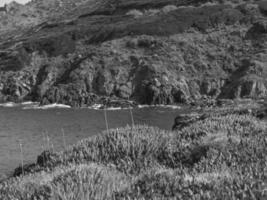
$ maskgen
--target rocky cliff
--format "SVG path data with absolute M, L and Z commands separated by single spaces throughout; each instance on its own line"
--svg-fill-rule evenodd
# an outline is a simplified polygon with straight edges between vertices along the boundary
M 39 101 L 43 104 L 60 103 L 78 107 L 83 106 L 89 106 L 96 103 L 106 103 L 110 100 L 129 100 L 141 104 L 168 104 L 196 102 L 203 99 L 248 98 L 261 99 L 267 97 L 267 5 L 266 1 L 231 1 L 185 0 L 89 0 L 77 1 L 64 0 L 58 1 L 54 0 L 46 1 L 39 0 L 30 3 L 15 11 L 1 15 L 9 20 L 1 30 L 0 37 L 0 101 L 23 101 L 28 100 Z M 29 19 L 29 12 L 39 13 L 38 20 L 24 23 L 18 14 L 23 9 L 26 13 L 25 18 Z M 17 26 L 8 26 L 16 20 Z

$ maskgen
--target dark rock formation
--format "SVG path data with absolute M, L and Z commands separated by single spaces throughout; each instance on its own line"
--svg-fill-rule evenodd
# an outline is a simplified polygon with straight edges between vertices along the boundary
M 264 1 L 261 1 L 258 3 L 260 11 L 265 15 L 267 15 L 267 1 L 266 0 L 262 0 Z
M 134 102 L 125 100 L 112 100 L 108 99 L 104 101 L 103 100 L 103 104 L 105 107 L 120 108 L 132 108 L 137 106 L 138 105 Z M 101 108 L 103 108 L 102 106 Z
M 14 177 L 20 176 L 26 174 L 27 174 L 34 171 L 33 169 L 36 167 L 36 164 L 27 164 L 22 167 L 22 166 L 17 167 L 14 171 L 13 176 Z
M 265 20 L 261 20 L 256 22 L 255 22 L 248 32 L 247 35 L 249 37 L 258 37 L 262 35 L 263 34 L 267 34 L 267 21 Z
M 29 164 L 25 164 L 22 168 L 22 166 L 17 167 L 14 171 L 13 173 L 13 177 L 21 176 L 23 174 L 28 174 L 30 173 L 40 171 L 45 169 L 43 168 L 49 169 L 49 167 L 53 167 L 55 163 L 54 162 L 56 159 L 56 154 L 48 150 L 47 150 L 43 152 L 37 157 L 37 162 L 35 163 Z
M 63 35 L 48 36 L 50 37 L 40 38 L 34 38 L 24 43 L 23 48 L 29 53 L 35 52 L 39 52 L 41 54 L 46 54 L 51 57 L 53 56 L 53 57 L 61 55 L 64 55 L 75 52 L 75 42 L 73 36 L 69 34 L 61 34 Z
M 37 161 L 36 165 L 41 166 L 47 166 L 51 165 L 54 160 L 55 160 L 56 156 L 56 154 L 50 151 L 47 150 L 43 152 L 37 157 Z M 50 162 L 52 163 L 49 163 Z
M 59 103 L 67 104 L 76 107 L 85 107 L 100 103 L 105 99 L 119 102 L 118 99 L 123 101 L 130 100 L 140 104 L 171 104 L 182 103 L 214 106 L 217 98 L 231 99 L 238 98 L 263 98 L 267 96 L 266 39 L 266 18 L 263 14 L 265 3 L 252 2 L 239 4 L 235 6 L 221 4 L 203 4 L 210 1 L 203 0 L 183 1 L 170 0 L 166 1 L 160 0 L 130 0 L 124 1 L 100 0 L 93 3 L 89 1 L 77 1 L 72 10 L 65 12 L 68 5 L 62 4 L 61 12 L 56 2 L 50 2 L 59 13 L 53 15 L 53 11 L 48 7 L 46 11 L 51 16 L 36 20 L 43 23 L 36 24 L 21 23 L 15 28 L 24 28 L 15 31 L 10 27 L 8 34 L 4 31 L 0 38 L 0 101 L 20 101 L 29 100 L 38 101 L 42 104 Z M 13 13 L 13 21 L 22 8 L 30 12 L 27 8 L 36 4 L 33 2 L 25 7 L 17 6 L 7 17 Z M 37 10 L 42 7 L 35 6 Z
M 191 124 L 196 122 L 197 121 L 206 119 L 209 115 L 205 114 L 194 113 L 190 114 L 182 114 L 177 116 L 174 121 L 174 126 L 173 124 L 172 130 L 181 129 L 185 127 L 190 125 Z
M 211 109 L 210 108 L 206 106 L 194 113 L 184 114 L 180 114 L 175 118 L 174 123 L 172 127 L 172 130 L 179 130 L 192 124 L 193 123 L 212 117 L 224 116 L 232 114 L 237 115 L 251 115 L 261 120 L 265 120 L 267 117 L 267 106 L 265 101 L 256 101 L 252 99 L 241 99 L 237 100 L 223 99 L 218 99 L 215 103 L 216 105 L 217 106 Z
M 255 116 L 260 119 L 266 119 L 267 117 L 267 108 L 263 108 L 259 110 L 255 113 Z

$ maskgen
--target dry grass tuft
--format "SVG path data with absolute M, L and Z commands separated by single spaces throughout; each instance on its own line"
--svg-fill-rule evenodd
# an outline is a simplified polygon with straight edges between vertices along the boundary
M 0 184 L 0 199 L 8 200 L 19 199 L 61 199 L 65 200 L 112 199 L 234 199 L 246 196 L 250 199 L 265 199 L 267 194 L 264 192 L 267 187 L 265 180 L 266 157 L 267 151 L 266 130 L 266 123 L 260 121 L 253 117 L 244 115 L 231 115 L 219 116 L 215 115 L 201 122 L 197 122 L 176 132 L 164 131 L 154 127 L 138 126 L 115 129 L 91 138 L 85 139 L 61 152 L 45 154 L 46 158 L 39 165 L 32 169 L 32 173 L 27 173 L 23 176 L 9 179 Z

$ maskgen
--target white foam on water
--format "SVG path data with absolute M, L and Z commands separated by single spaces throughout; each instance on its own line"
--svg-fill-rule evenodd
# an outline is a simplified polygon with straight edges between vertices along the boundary
M 40 106 L 44 108 L 43 109 L 59 108 L 71 108 L 71 106 L 63 104 L 58 104 L 54 103 L 56 104 L 51 104 L 43 106 Z
M 20 104 L 24 106 L 25 105 L 35 105 L 40 103 L 38 102 L 26 101 L 27 102 L 23 102 Z
M 122 110 L 126 110 L 133 109 L 132 107 L 122 107 L 124 108 L 120 107 L 110 107 L 106 109 L 110 111 Z
M 143 109 L 141 108 L 146 108 L 153 107 L 153 104 L 152 106 L 148 105 L 138 105 L 138 108 Z
M 106 110 L 113 111 L 120 110 L 124 109 L 120 107 L 108 107 L 110 108 L 106 108 Z
M 20 105 L 13 102 L 6 102 L 8 103 L 4 103 L 0 104 L 1 107 L 16 107 Z
M 52 104 L 41 106 L 38 104 L 39 105 L 35 104 L 32 104 L 23 108 L 24 109 L 41 109 L 43 110 L 57 108 L 67 109 L 71 108 L 71 106 L 63 104 L 59 104 L 53 103 L 55 104 Z
M 156 107 L 160 108 L 164 108 L 175 109 L 181 109 L 181 106 L 173 105 L 138 105 L 139 110 L 140 109 L 145 108 L 158 108 Z
M 8 102 L 0 104 L 0 107 L 12 108 L 15 107 L 21 107 L 35 105 L 39 105 L 39 104 L 38 102 L 26 101 L 28 102 L 16 103 L 12 102 Z
M 94 104 L 94 105 L 87 108 L 91 109 L 98 110 L 104 105 L 100 104 Z
M 159 107 L 166 108 L 175 109 L 181 109 L 181 106 L 173 105 L 159 105 L 155 107 Z
M 106 109 L 105 107 L 106 110 L 111 111 L 123 110 L 134 109 L 131 107 L 107 107 Z M 100 110 L 104 110 L 104 106 L 103 104 L 95 104 L 92 106 L 88 107 L 89 109 Z
M 43 110 L 47 109 L 60 108 L 64 109 L 71 108 L 71 106 L 63 104 L 57 104 L 57 103 L 46 105 L 40 106 L 39 102 L 35 102 L 27 101 L 28 102 L 16 103 L 12 102 L 8 102 L 0 104 L 0 107 L 5 107 L 9 108 L 22 106 L 22 109 L 43 109 Z M 173 105 L 139 105 L 136 107 L 140 109 L 147 108 L 160 108 L 177 109 L 181 109 L 181 106 Z M 107 107 L 106 110 L 113 111 L 120 110 L 124 110 L 133 109 L 133 107 Z M 92 106 L 88 107 L 89 109 L 98 110 L 103 110 L 104 106 L 103 104 L 95 104 Z

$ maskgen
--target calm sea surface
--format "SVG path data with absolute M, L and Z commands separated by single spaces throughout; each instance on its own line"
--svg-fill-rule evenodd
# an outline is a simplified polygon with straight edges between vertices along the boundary
M 0 175 L 11 173 L 20 163 L 20 144 L 21 142 L 25 163 L 30 163 L 35 162 L 37 157 L 42 151 L 42 146 L 44 143 L 42 133 L 46 133 L 53 144 L 55 150 L 62 150 L 64 146 L 62 136 L 62 127 L 64 130 L 67 145 L 75 144 L 78 141 L 84 138 L 99 134 L 105 129 L 104 110 L 56 108 L 41 110 L 43 109 L 24 109 L 20 106 L 17 107 L 0 107 Z M 171 129 L 175 116 L 179 113 L 186 112 L 186 109 L 158 108 L 144 108 L 134 109 L 133 112 L 134 119 L 136 124 L 146 124 L 169 130 Z M 107 113 L 109 128 L 123 127 L 131 123 L 131 116 L 129 110 L 113 110 L 107 111 Z

